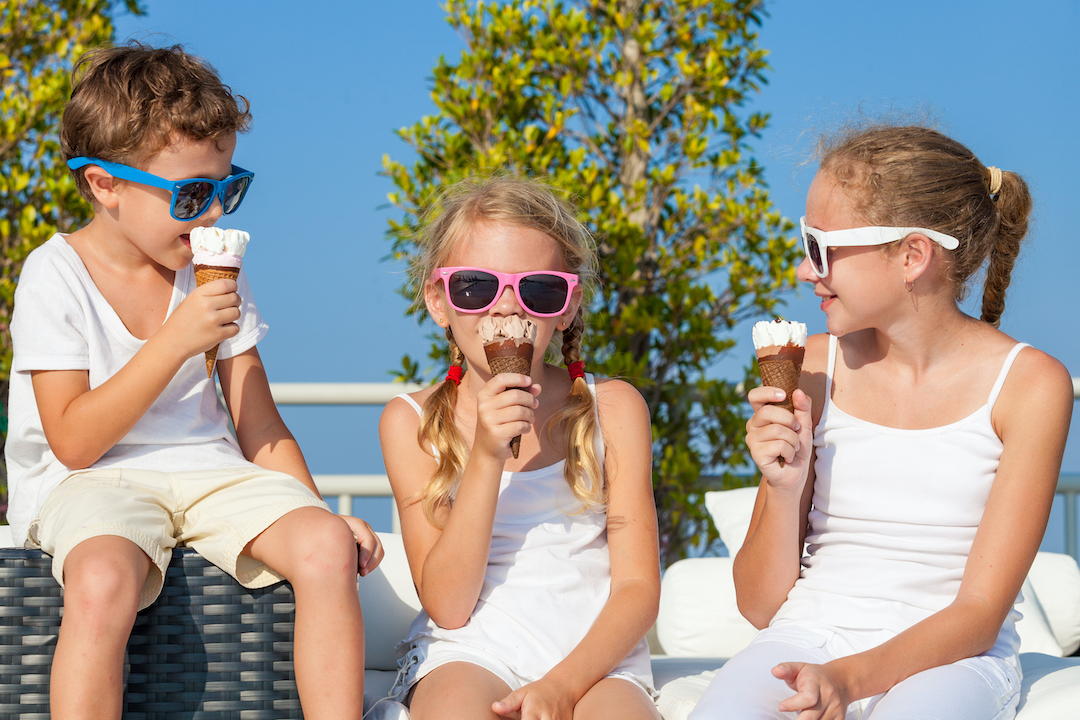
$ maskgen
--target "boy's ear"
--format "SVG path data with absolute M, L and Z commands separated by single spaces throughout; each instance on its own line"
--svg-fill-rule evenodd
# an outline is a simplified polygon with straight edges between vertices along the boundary
M 108 209 L 115 209 L 119 202 L 118 186 L 115 178 L 103 169 L 96 165 L 87 165 L 84 170 L 84 177 L 97 203 Z
M 446 310 L 446 305 L 445 300 L 440 292 L 437 284 L 427 280 L 424 287 L 425 304 L 430 315 L 440 327 L 446 327 L 448 314 Z

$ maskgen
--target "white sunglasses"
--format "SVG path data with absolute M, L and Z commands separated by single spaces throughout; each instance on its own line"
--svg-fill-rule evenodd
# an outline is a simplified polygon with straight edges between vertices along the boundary
M 883 245 L 899 240 L 916 233 L 924 235 L 947 249 L 956 249 L 960 242 L 954 237 L 928 228 L 874 226 L 828 231 L 823 231 L 806 225 L 804 215 L 800 220 L 800 230 L 805 252 L 816 274 L 822 278 L 827 277 L 829 273 L 827 248 L 831 247 Z

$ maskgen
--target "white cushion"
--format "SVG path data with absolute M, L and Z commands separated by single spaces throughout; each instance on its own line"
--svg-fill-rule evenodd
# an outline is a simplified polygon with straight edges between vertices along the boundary
M 743 543 L 747 533 L 757 493 L 756 486 L 722 491 L 713 491 L 705 493 L 705 506 L 731 558 L 735 556 Z
M 1017 605 L 1017 609 L 1022 613 L 1023 617 L 1015 626 L 1020 639 L 1020 652 L 1040 653 L 1060 657 L 1064 654 L 1050 626 L 1046 615 L 1036 592 L 1033 588 L 1029 577 L 1022 586 L 1023 601 Z
M 1020 658 L 1023 674 L 1022 692 L 1016 720 L 1060 720 L 1077 717 L 1080 700 L 1080 658 L 1060 658 L 1034 653 L 1023 653 Z
M 1072 655 L 1080 646 L 1080 568 L 1071 556 L 1059 553 L 1038 552 L 1028 577 L 1064 655 Z
M 384 558 L 376 570 L 358 581 L 359 596 L 365 621 L 365 665 L 368 670 L 392 671 L 397 669 L 397 654 L 394 647 L 406 637 L 409 626 L 420 610 L 421 606 L 409 571 L 409 567 L 400 534 L 378 533 L 385 552 Z
M 663 577 L 659 612 L 656 625 L 657 635 L 665 654 L 676 657 L 730 657 L 748 644 L 757 631 L 740 613 L 736 605 L 735 590 L 732 575 L 732 559 L 724 557 L 682 559 L 669 567 Z
M 8 548 L 15 547 L 12 537 L 11 530 L 9 525 L 0 525 L 0 548 Z

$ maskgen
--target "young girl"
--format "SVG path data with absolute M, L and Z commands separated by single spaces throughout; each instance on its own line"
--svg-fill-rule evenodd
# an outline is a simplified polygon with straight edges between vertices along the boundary
M 720 670 L 691 716 L 692 720 L 796 717 L 800 720 L 927 718 L 1006 720 L 1016 713 L 1020 683 L 1014 603 L 1043 535 L 1054 494 L 1073 402 L 1070 375 L 1058 361 L 997 331 L 1013 263 L 1026 232 L 1032 200 L 1020 176 L 983 165 L 967 148 L 937 132 L 919 127 L 878 127 L 854 133 L 828 146 L 808 194 L 802 233 L 806 254 L 797 276 L 813 285 L 827 319 L 828 335 L 810 337 L 794 413 L 768 403 L 784 397 L 777 388 L 759 387 L 748 394 L 755 413 L 748 424 L 747 444 L 763 476 L 747 538 L 734 563 L 739 609 L 763 632 Z M 980 320 L 967 316 L 957 307 L 970 276 L 988 262 Z
M 414 720 L 519 716 L 524 720 L 584 718 L 660 718 L 655 709 L 646 632 L 656 618 L 659 595 L 658 541 L 652 492 L 650 419 L 643 399 L 629 384 L 616 380 L 592 380 L 579 357 L 583 322 L 582 289 L 593 279 L 595 258 L 588 232 L 574 219 L 573 212 L 538 182 L 515 178 L 499 178 L 452 187 L 422 238 L 422 252 L 415 269 L 429 311 L 450 342 L 450 372 L 440 385 L 392 400 L 381 418 L 380 434 L 386 467 L 399 508 L 404 544 L 423 610 L 411 628 L 399 681 Z M 479 326 L 513 316 L 536 324 L 535 354 L 528 374 L 489 372 Z M 545 363 L 543 351 L 556 337 L 566 369 Z M 511 454 L 511 439 L 520 435 L 520 454 Z

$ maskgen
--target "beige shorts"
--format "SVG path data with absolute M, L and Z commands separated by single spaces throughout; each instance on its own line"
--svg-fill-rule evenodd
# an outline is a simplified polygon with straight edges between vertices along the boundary
M 168 472 L 116 468 L 80 471 L 71 474 L 48 496 L 37 519 L 30 525 L 30 540 L 53 557 L 53 575 L 63 587 L 63 564 L 68 553 L 79 543 L 97 536 L 118 536 L 133 542 L 149 556 L 154 567 L 148 575 L 140 596 L 139 609 L 149 606 L 159 595 L 174 546 L 186 545 L 237 579 L 239 583 L 248 588 L 265 587 L 284 579 L 267 566 L 241 553 L 252 540 L 288 512 L 305 507 L 330 508 L 305 485 L 289 475 L 253 467 L 220 470 Z

